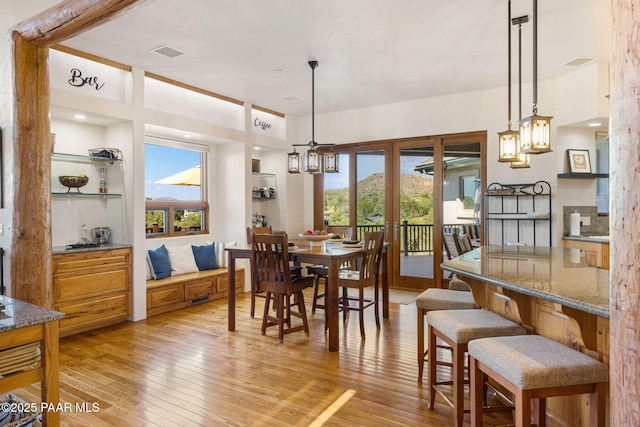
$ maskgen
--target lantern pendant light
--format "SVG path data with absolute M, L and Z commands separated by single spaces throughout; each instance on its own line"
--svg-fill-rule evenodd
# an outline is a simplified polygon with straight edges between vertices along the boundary
M 307 144 L 293 144 L 294 151 L 288 154 L 288 172 L 293 173 L 306 172 L 314 174 L 318 174 L 323 172 L 323 159 L 324 161 L 324 172 L 329 173 L 335 173 L 339 172 L 338 165 L 338 154 L 333 151 L 334 144 L 320 144 L 315 141 L 315 81 L 314 74 L 315 68 L 319 65 L 317 60 L 307 61 L 312 71 L 312 136 L 311 141 Z M 295 149 L 296 146 L 308 146 L 308 151 L 301 156 Z M 318 151 L 317 146 L 331 146 L 331 150 L 323 154 Z
M 537 0 L 533 0 L 533 111 L 531 116 L 520 120 L 520 137 L 521 151 L 525 153 L 536 154 L 551 152 L 550 143 L 550 128 L 551 116 L 541 116 L 537 114 Z
M 511 118 L 511 1 L 509 0 L 508 3 L 508 65 L 508 130 L 498 133 L 499 139 L 499 162 L 512 162 L 518 160 L 519 144 L 519 132 L 512 130 L 511 127 L 512 123 Z

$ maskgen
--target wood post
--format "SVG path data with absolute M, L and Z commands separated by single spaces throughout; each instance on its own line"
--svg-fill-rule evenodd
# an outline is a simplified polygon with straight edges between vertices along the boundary
M 610 74 L 610 164 L 616 166 L 610 169 L 610 194 L 611 206 L 610 213 L 611 257 L 610 345 L 610 426 L 640 426 L 640 390 L 637 385 L 640 378 L 640 315 L 639 311 L 640 277 L 640 246 L 637 241 L 640 230 L 640 193 L 638 189 L 640 182 L 640 94 L 640 35 L 637 30 L 640 25 L 640 0 L 611 0 L 612 28 Z
M 116 16 L 135 4 L 138 0 L 67 0 L 17 25 L 12 31 L 14 92 L 13 97 L 14 108 L 13 159 L 13 216 L 10 264 L 12 296 L 17 299 L 50 308 L 52 304 L 51 267 L 52 246 L 51 239 L 51 147 L 49 113 L 50 103 L 49 92 L 48 47 L 96 26 Z

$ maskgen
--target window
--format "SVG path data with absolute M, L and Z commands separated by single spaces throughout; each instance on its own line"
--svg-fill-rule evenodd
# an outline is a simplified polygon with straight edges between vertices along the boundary
M 147 237 L 168 237 L 208 232 L 207 227 L 208 208 L 206 187 L 207 165 L 208 148 L 204 146 L 175 141 L 169 141 L 161 143 L 145 143 L 145 185 L 146 207 L 145 221 Z

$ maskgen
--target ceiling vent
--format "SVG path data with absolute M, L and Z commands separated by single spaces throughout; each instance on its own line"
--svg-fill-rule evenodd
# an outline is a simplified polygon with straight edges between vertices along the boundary
M 577 57 L 565 63 L 564 65 L 569 66 L 573 66 L 577 67 L 582 66 L 591 62 L 595 60 L 595 58 L 581 57 Z
M 164 45 L 148 50 L 151 52 L 159 54 L 170 58 L 174 58 L 176 57 L 184 54 L 185 53 L 174 48 Z
M 284 96 L 279 99 L 289 102 L 301 101 L 301 98 L 294 96 L 290 95 L 292 96 Z

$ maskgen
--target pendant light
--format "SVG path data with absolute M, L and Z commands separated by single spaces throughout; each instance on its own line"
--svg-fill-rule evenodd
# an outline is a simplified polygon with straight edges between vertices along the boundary
M 539 116 L 537 113 L 537 0 L 533 0 L 533 110 L 531 116 L 520 120 L 520 137 L 521 151 L 525 153 L 537 154 L 551 152 L 550 143 L 550 126 L 551 116 Z
M 528 15 L 520 16 L 511 20 L 512 25 L 518 25 L 518 103 L 518 117 L 522 118 L 522 54 L 521 56 L 522 48 L 522 24 L 528 22 Z M 521 150 L 521 145 L 519 137 L 518 150 L 516 153 L 516 159 L 512 161 L 510 167 L 513 169 L 526 168 L 530 168 L 530 154 L 526 153 Z
M 338 164 L 338 154 L 333 151 L 334 144 L 320 144 L 315 141 L 315 69 L 319 65 L 317 60 L 307 61 L 312 71 L 312 113 L 311 117 L 312 123 L 312 137 L 310 142 L 306 144 L 292 144 L 295 150 L 288 154 L 288 173 L 300 173 L 300 171 L 316 174 L 324 172 L 329 173 L 335 173 L 339 172 Z M 310 148 L 301 157 L 294 147 L 298 146 L 306 146 Z M 318 151 L 318 146 L 330 146 L 331 150 L 323 154 Z M 324 159 L 324 170 L 322 164 Z
M 509 0 L 508 3 L 508 130 L 498 133 L 499 139 L 499 162 L 511 162 L 519 160 L 518 154 L 519 152 L 519 132 L 512 130 L 511 127 L 512 123 L 511 118 L 511 0 Z

